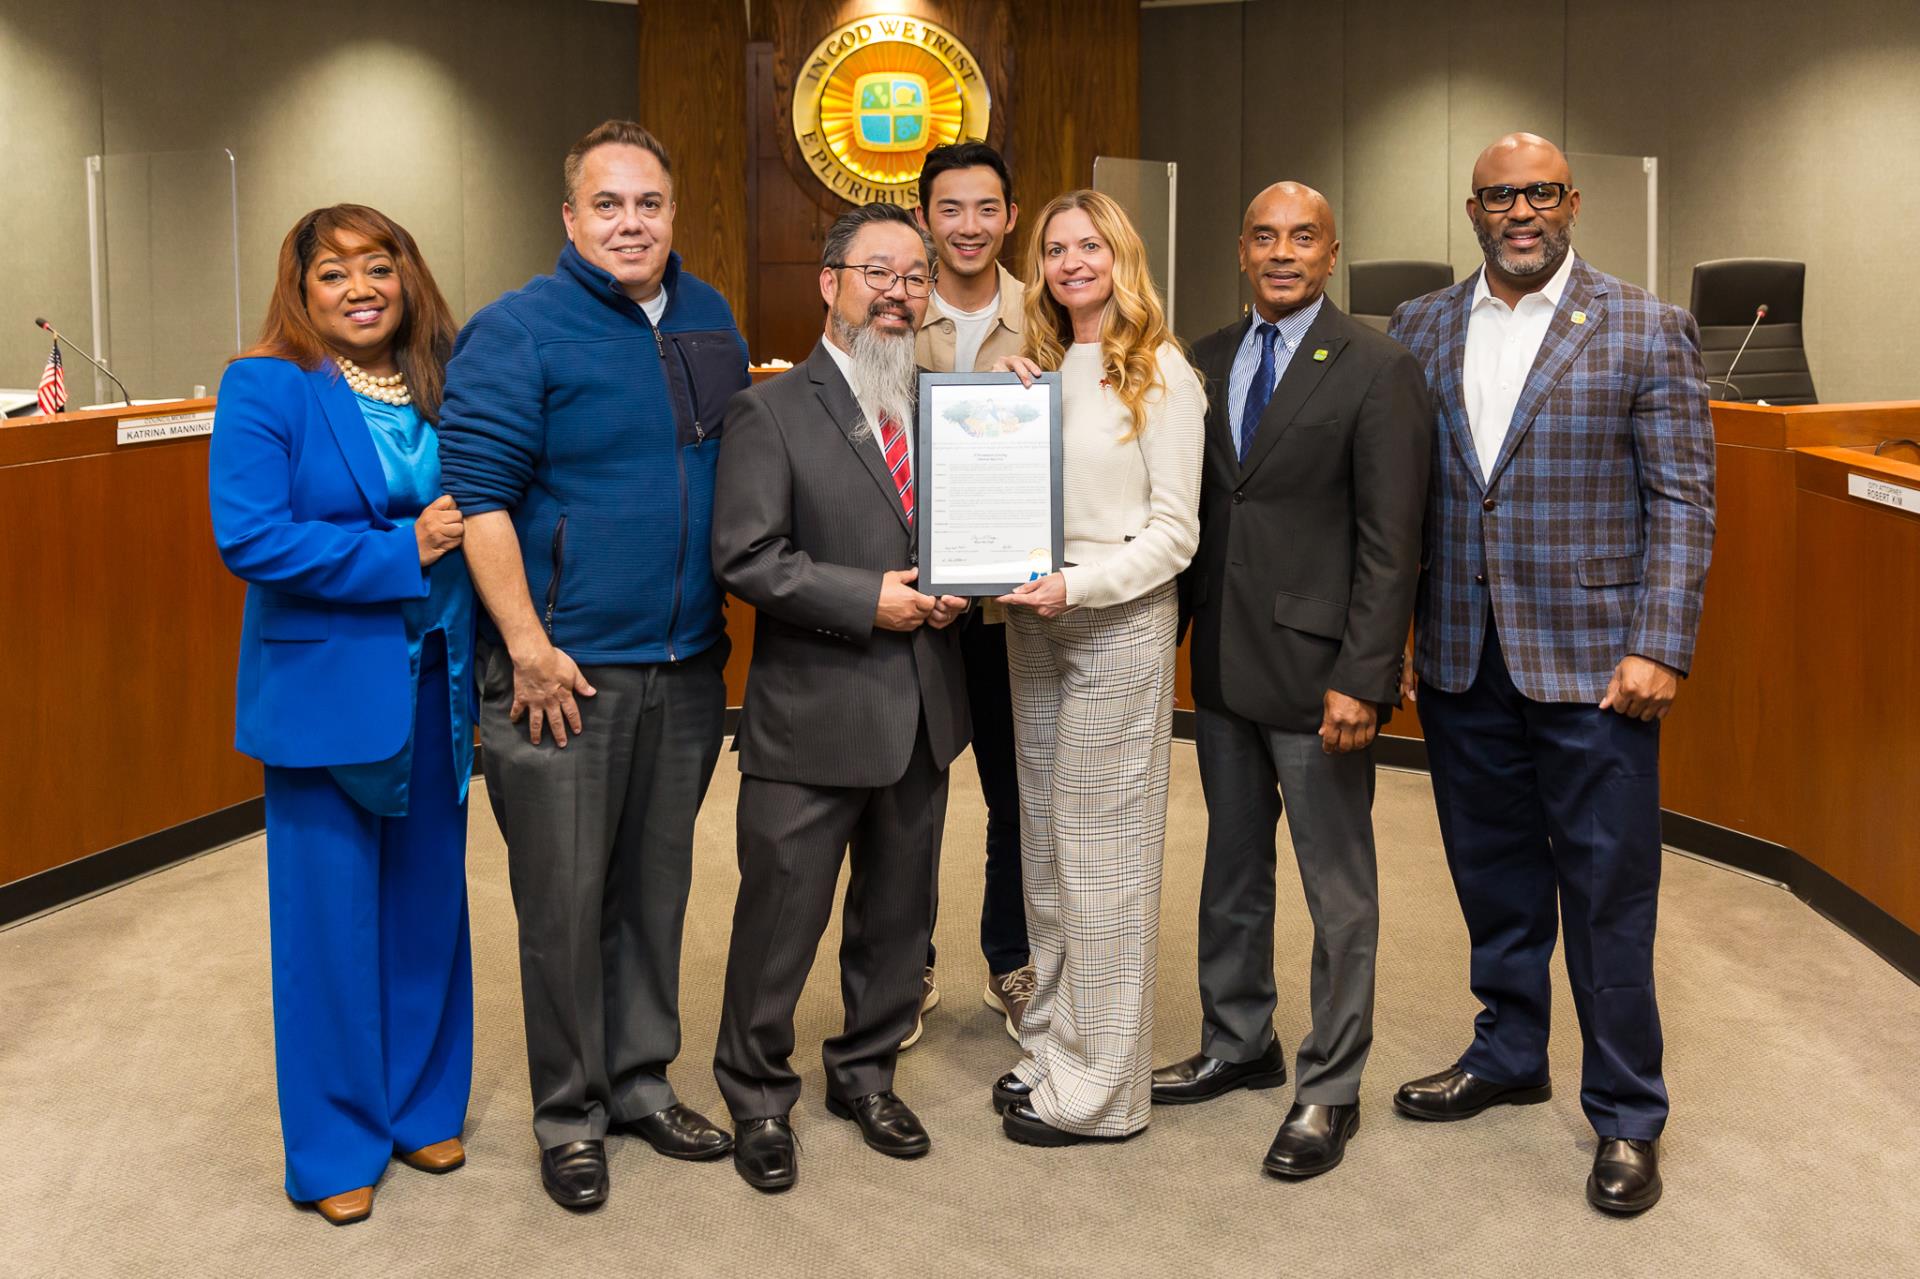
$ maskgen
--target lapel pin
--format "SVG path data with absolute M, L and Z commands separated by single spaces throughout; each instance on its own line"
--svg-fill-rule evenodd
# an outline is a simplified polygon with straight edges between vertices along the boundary
M 1312 358 L 1317 362 L 1324 362 L 1328 357 L 1329 352 L 1327 348 L 1322 347 L 1315 350 Z
M 1573 324 L 1580 325 L 1586 322 L 1587 317 L 1584 311 L 1577 310 L 1572 312 L 1571 319 Z

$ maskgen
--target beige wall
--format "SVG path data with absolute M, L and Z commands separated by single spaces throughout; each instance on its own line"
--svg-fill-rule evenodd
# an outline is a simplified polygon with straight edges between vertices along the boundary
M 1480 261 L 1463 210 L 1472 159 L 1490 139 L 1513 128 L 1535 129 L 1573 151 L 1656 155 L 1661 163 L 1660 294 L 1685 306 L 1694 262 L 1723 256 L 1783 256 L 1808 262 L 1808 353 L 1823 400 L 1920 398 L 1912 325 L 1900 320 L 1920 290 L 1920 261 L 1905 245 L 1920 216 L 1920 6 L 1903 0 L 1833 0 L 1815 7 L 1785 0 L 1574 0 L 1522 9 L 1494 0 L 1354 0 L 1332 7 L 1253 0 L 1245 3 L 1149 10 L 1142 13 L 1142 156 L 1181 161 L 1180 327 L 1190 339 L 1234 317 L 1242 299 L 1231 261 L 1239 208 L 1264 184 L 1284 177 L 1308 181 L 1330 196 L 1341 224 L 1342 258 L 1445 258 L 1463 275 Z
M 559 245 L 560 158 L 573 139 L 600 119 L 636 110 L 636 10 L 584 0 L 335 0 L 325 5 L 278 0 L 62 0 L 0 0 L 0 387 L 36 383 L 48 346 L 29 321 L 41 312 L 84 341 L 91 330 L 84 156 L 231 148 L 238 158 L 242 333 L 250 341 L 261 322 L 278 244 L 298 215 L 321 204 L 352 200 L 380 207 L 412 231 L 458 317 L 551 266 Z M 111 240 L 116 287 L 132 289 L 154 280 L 154 333 L 115 332 L 114 361 L 137 395 L 184 393 L 189 381 L 214 383 L 220 372 L 172 359 L 165 329 L 172 291 L 195 292 L 165 265 L 169 245 L 131 243 Z M 92 380 L 68 358 L 76 401 L 92 398 Z M 181 311 L 199 325 L 218 309 L 191 295 Z

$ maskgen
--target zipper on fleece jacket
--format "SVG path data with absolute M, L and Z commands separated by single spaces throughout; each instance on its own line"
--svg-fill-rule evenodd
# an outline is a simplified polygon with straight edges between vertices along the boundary
M 681 603 L 690 530 L 689 512 L 690 500 L 685 454 L 675 438 L 675 450 L 679 487 L 679 539 L 676 557 L 673 598 L 668 631 L 669 660 L 677 660 L 675 649 L 678 619 Z M 703 446 L 705 434 L 698 412 L 697 390 L 691 365 L 679 340 L 674 338 L 672 345 L 682 368 L 688 401 L 696 438 L 694 447 L 697 452 Z M 662 337 L 656 327 L 655 335 L 657 342 Z
M 552 537 L 551 546 L 552 571 L 546 594 L 543 623 L 550 640 L 553 633 L 553 621 L 556 608 L 563 563 L 564 539 L 567 517 L 563 513 L 557 520 Z

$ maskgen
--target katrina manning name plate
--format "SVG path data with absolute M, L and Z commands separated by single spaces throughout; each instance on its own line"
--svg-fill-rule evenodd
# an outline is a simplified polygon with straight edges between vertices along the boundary
M 1059 374 L 1045 373 L 1028 388 L 1012 373 L 920 374 L 916 490 L 920 577 L 916 585 L 923 593 L 968 596 L 996 596 L 1063 567 L 1061 397 Z

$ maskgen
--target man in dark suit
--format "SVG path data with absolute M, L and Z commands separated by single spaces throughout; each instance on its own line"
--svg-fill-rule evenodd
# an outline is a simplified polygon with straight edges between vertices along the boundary
M 1371 1040 L 1378 896 L 1371 812 L 1374 784 L 1373 738 L 1395 702 L 1417 575 L 1430 450 L 1430 409 L 1419 365 L 1404 348 L 1344 315 L 1324 294 L 1339 248 L 1332 210 L 1319 192 L 1289 181 L 1264 190 L 1246 210 L 1238 257 L 1254 293 L 1254 313 L 1196 343 L 1193 360 L 1206 379 L 1209 398 L 1200 549 L 1183 582 L 1183 601 L 1192 617 L 1198 760 L 1209 817 L 1199 928 L 1199 974 L 1205 1025 L 1199 1053 L 1154 1073 L 1155 1103 L 1197 1103 L 1236 1089 L 1283 1085 L 1286 1061 L 1274 1030 L 1275 838 L 1284 805 L 1314 928 L 1310 1031 L 1297 1052 L 1296 1097 L 1263 1163 L 1277 1177 L 1309 1177 L 1336 1167 L 1358 1122 L 1358 1088 Z
M 1660 867 L 1659 726 L 1691 661 L 1713 535 L 1713 440 L 1695 322 L 1684 311 L 1587 265 L 1570 251 L 1579 200 L 1565 155 L 1545 138 L 1515 133 L 1480 155 L 1466 208 L 1486 261 L 1470 279 L 1401 306 L 1390 330 L 1424 363 L 1437 410 L 1427 557 L 1417 603 L 1417 688 L 1443 842 L 1471 940 L 1471 987 L 1482 1004 L 1471 1045 L 1452 1068 L 1402 1086 L 1395 1107 L 1416 1119 L 1465 1120 L 1492 1105 L 1547 1101 L 1551 955 L 1563 920 L 1567 968 L 1585 1047 L 1580 1101 L 1599 1138 L 1586 1196 L 1597 1209 L 1642 1212 L 1661 1196 L 1656 1145 L 1668 1112 L 1652 963 Z
M 801 1090 L 791 1066 L 794 1011 L 830 913 L 842 856 L 852 849 L 841 953 L 845 1030 L 824 1045 L 829 1111 L 858 1124 L 868 1145 L 892 1157 L 913 1158 L 930 1149 L 927 1131 L 891 1089 L 899 1046 L 913 1028 L 921 994 L 950 763 L 969 741 L 966 685 L 952 623 L 967 601 L 917 592 L 914 541 L 914 341 L 933 282 L 932 246 L 904 209 L 871 203 L 839 218 L 825 241 L 819 288 L 828 310 L 825 334 L 805 364 L 730 401 L 715 496 L 712 557 L 722 585 L 757 610 L 753 658 L 736 742 L 743 774 L 736 819 L 740 873 L 715 1070 L 736 1125 L 735 1167 L 756 1189 L 784 1190 L 798 1175 L 788 1115 Z

